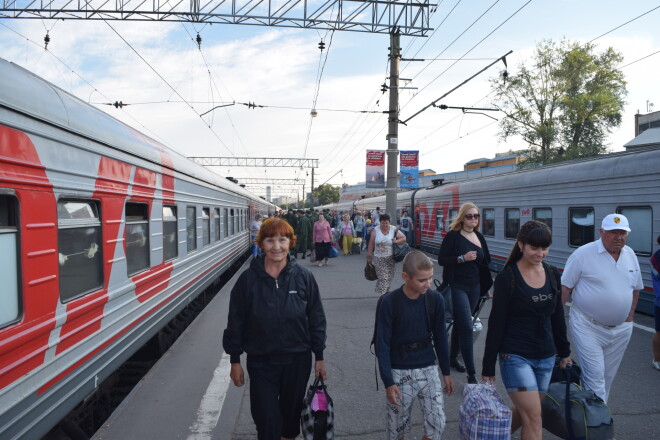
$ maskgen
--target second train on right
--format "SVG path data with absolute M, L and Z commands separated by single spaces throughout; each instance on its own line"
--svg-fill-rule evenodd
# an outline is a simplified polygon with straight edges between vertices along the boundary
M 657 245 L 656 239 L 660 233 L 660 148 L 644 148 L 521 170 L 477 179 L 448 183 L 397 194 L 397 212 L 393 219 L 393 223 L 398 221 L 404 209 L 413 217 L 413 228 L 410 238 L 411 244 L 423 250 L 437 255 L 441 243 L 462 202 L 473 202 L 478 206 L 481 214 L 480 229 L 487 241 L 492 259 L 491 268 L 498 272 L 506 260 L 521 225 L 531 219 L 543 221 L 549 225 L 553 233 L 553 244 L 546 261 L 562 269 L 568 257 L 576 248 L 599 238 L 599 230 L 602 219 L 610 213 L 621 213 L 629 219 L 632 231 L 626 243 L 637 253 L 645 287 L 640 296 L 637 311 L 652 315 L 654 297 L 651 279 L 650 257 Z M 371 210 L 385 206 L 385 196 L 356 200 L 343 200 L 327 207 L 347 211 L 354 207 L 359 210 Z

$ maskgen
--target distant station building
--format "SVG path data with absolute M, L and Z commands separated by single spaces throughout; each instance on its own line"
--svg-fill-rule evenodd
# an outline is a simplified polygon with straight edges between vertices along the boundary
M 484 158 L 475 159 L 468 162 L 464 165 L 464 170 L 460 171 L 440 174 L 436 174 L 434 170 L 430 169 L 420 170 L 419 175 L 420 187 L 427 187 L 432 186 L 434 180 L 442 179 L 444 183 L 463 181 L 492 175 L 514 171 L 520 161 L 519 152 L 513 151 L 507 151 L 509 152 L 496 154 L 495 158 L 490 159 Z M 386 194 L 384 189 L 367 188 L 365 182 L 361 182 L 355 185 L 350 185 L 344 184 L 340 189 L 340 200 L 350 200 L 359 199 L 365 197 L 374 197 Z M 411 191 L 408 189 L 399 189 L 399 191 Z
M 645 147 L 653 147 L 660 148 L 660 111 L 656 111 L 648 114 L 635 114 L 635 138 L 623 146 L 628 150 Z

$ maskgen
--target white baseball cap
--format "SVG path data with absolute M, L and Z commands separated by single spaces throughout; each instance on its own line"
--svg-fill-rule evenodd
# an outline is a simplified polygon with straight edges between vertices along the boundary
M 618 214 L 608 214 L 602 221 L 601 228 L 606 231 L 613 230 L 623 230 L 629 232 L 631 231 L 628 220 L 624 215 Z

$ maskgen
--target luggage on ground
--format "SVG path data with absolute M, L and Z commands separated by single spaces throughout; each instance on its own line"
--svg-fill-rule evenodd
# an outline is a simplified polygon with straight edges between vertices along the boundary
M 496 390 L 494 385 L 490 383 L 483 384 L 466 384 L 463 390 L 463 401 L 459 409 L 459 432 L 462 440 L 511 440 L 511 410 L 504 403 Z
M 301 429 L 304 440 L 330 440 L 334 439 L 334 411 L 333 402 L 321 377 L 318 376 L 308 390 L 303 402 L 303 408 L 301 412 Z

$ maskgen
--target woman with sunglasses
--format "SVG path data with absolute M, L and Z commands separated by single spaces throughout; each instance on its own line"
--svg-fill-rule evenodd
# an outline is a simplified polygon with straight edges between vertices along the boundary
M 443 281 L 441 289 L 450 286 L 453 309 L 454 326 L 451 337 L 450 360 L 451 367 L 459 372 L 467 372 L 467 382 L 473 384 L 477 383 L 473 352 L 473 328 L 472 315 L 475 310 L 480 295 L 485 296 L 492 285 L 492 281 L 488 267 L 490 256 L 486 242 L 482 234 L 478 230 L 480 222 L 480 214 L 476 205 L 468 202 L 461 206 L 457 215 L 450 225 L 450 230 L 443 239 L 439 253 L 438 262 L 443 268 Z M 465 366 L 461 364 L 457 358 L 460 349 Z

